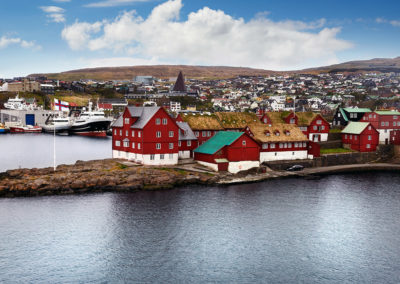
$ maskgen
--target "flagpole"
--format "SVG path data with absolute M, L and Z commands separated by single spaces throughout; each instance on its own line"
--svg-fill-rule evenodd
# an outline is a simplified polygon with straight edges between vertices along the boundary
M 55 120 L 55 107 L 54 105 L 53 116 L 53 168 L 55 173 L 56 169 L 56 136 L 55 123 L 54 118 Z

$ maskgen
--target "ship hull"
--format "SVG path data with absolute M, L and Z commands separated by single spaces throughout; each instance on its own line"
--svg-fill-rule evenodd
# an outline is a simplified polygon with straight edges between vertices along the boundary
M 107 131 L 110 127 L 111 121 L 96 121 L 94 122 L 90 122 L 79 124 L 75 124 L 68 130 L 69 134 L 74 135 L 88 136 L 101 137 L 105 137 Z
M 25 127 L 10 127 L 10 132 L 13 133 L 40 133 L 42 132 L 42 128 L 40 127 L 27 128 Z

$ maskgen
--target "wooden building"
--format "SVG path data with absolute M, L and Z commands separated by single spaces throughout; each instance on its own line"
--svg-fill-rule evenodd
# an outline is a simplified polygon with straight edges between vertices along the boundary
M 375 112 L 368 113 L 364 115 L 361 121 L 364 122 L 370 122 L 379 133 L 379 144 L 389 144 L 390 140 L 391 132 L 395 130 L 400 130 L 400 112 L 396 111 L 373 111 Z
M 334 117 L 332 122 L 332 126 L 344 127 L 351 121 L 356 122 L 361 120 L 366 113 L 370 113 L 372 111 L 368 108 L 356 108 L 358 107 L 352 108 L 343 108 L 339 107 L 335 112 Z
M 379 143 L 379 132 L 375 128 L 370 122 L 350 122 L 343 130 L 341 134 L 342 138 L 343 147 L 351 149 L 356 151 L 363 152 L 372 152 L 376 151 L 377 146 Z
M 238 173 L 236 172 L 247 170 L 255 167 L 259 167 L 259 162 L 260 148 L 257 142 L 244 132 L 221 131 L 196 149 L 194 151 L 194 158 L 198 163 L 208 167 L 216 171 L 228 171 L 232 173 Z

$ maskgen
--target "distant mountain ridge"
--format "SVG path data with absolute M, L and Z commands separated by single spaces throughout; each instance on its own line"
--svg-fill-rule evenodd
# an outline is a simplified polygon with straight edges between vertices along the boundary
M 400 57 L 394 58 L 377 58 L 369 60 L 364 60 L 352 61 L 321 67 L 289 71 L 276 71 L 243 67 L 211 66 L 172 65 L 127 66 L 123 67 L 108 67 L 90 68 L 74 70 L 59 73 L 39 74 L 33 74 L 28 76 L 33 76 L 44 75 L 51 79 L 70 80 L 90 79 L 99 80 L 132 80 L 135 76 L 144 75 L 148 75 L 160 78 L 165 78 L 176 77 L 181 70 L 186 78 L 222 79 L 231 78 L 239 76 L 265 76 L 277 74 L 312 74 L 332 72 L 400 72 Z

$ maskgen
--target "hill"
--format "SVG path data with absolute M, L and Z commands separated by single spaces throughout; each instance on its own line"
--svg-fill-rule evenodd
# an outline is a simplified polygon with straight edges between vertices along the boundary
M 181 70 L 186 78 L 207 79 L 222 79 L 231 78 L 239 76 L 266 76 L 276 74 L 308 74 L 348 72 L 360 73 L 365 72 L 400 72 L 400 57 L 394 58 L 378 58 L 367 60 L 352 61 L 328 66 L 289 71 L 276 71 L 242 67 L 212 66 L 169 65 L 128 66 L 124 67 L 105 67 L 74 70 L 59 73 L 41 74 L 33 74 L 28 76 L 33 76 L 44 75 L 51 79 L 68 80 L 92 79 L 97 80 L 132 80 L 135 76 L 144 75 L 148 75 L 160 78 L 164 78 L 176 77 Z
M 186 78 L 190 78 L 219 79 L 236 77 L 240 75 L 247 76 L 266 76 L 275 73 L 272 71 L 241 67 L 208 66 L 171 65 L 151 65 L 147 66 L 112 67 L 91 68 L 82 69 L 63 72 L 59 73 L 41 74 L 33 74 L 28 76 L 44 75 L 51 79 L 70 80 L 90 79 L 101 80 L 132 80 L 135 76 L 144 75 L 148 75 L 160 78 L 166 78 L 177 77 L 180 71 L 182 71 Z

